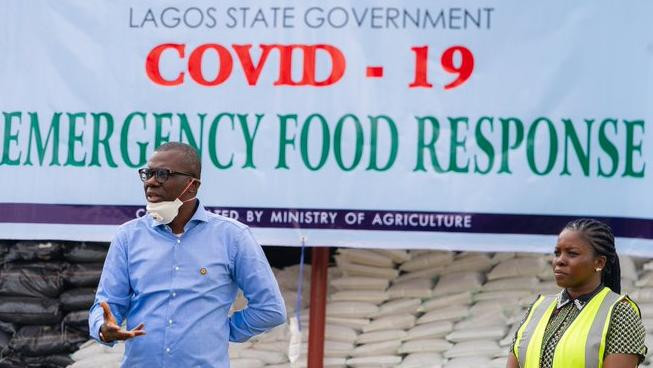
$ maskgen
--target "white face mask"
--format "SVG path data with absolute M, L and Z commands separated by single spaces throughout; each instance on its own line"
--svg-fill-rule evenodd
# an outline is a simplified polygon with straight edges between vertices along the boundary
M 146 209 L 150 216 L 157 222 L 161 224 L 168 224 L 174 220 L 178 214 L 180 207 L 186 202 L 191 201 L 196 198 L 194 197 L 185 201 L 179 199 L 196 179 L 193 179 L 186 187 L 182 192 L 174 201 L 150 202 L 148 200 L 147 204 Z

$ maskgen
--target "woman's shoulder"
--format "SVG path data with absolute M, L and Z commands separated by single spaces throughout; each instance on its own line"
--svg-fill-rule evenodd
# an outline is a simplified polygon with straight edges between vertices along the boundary
M 627 296 L 618 301 L 614 306 L 611 319 L 613 320 L 618 319 L 631 319 L 635 321 L 637 320 L 641 320 L 641 314 L 639 308 L 635 302 Z

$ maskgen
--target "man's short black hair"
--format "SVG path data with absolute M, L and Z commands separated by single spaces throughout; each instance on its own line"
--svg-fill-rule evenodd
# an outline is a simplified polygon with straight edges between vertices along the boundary
M 167 151 L 171 151 L 173 150 L 181 152 L 183 155 L 183 165 L 187 167 L 190 172 L 189 173 L 194 175 L 198 180 L 201 176 L 201 159 L 196 149 L 190 145 L 185 143 L 177 142 L 169 142 L 162 145 L 155 149 L 156 152 Z

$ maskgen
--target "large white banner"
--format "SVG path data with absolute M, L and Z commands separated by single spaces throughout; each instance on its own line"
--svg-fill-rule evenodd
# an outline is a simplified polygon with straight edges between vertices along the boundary
M 0 48 L 0 238 L 26 239 L 110 240 L 118 224 L 143 215 L 144 195 L 137 173 L 157 146 L 168 141 L 185 141 L 201 151 L 203 165 L 201 200 L 206 207 L 249 224 L 262 244 L 298 245 L 303 237 L 308 245 L 542 251 L 552 250 L 556 235 L 569 219 L 594 216 L 613 225 L 622 253 L 653 255 L 653 130 L 653 32 L 649 32 L 653 1 L 573 1 L 328 1 L 193 1 L 1 1 Z

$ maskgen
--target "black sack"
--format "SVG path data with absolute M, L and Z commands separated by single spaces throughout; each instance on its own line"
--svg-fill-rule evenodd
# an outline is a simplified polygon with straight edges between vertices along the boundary
M 26 265 L 11 264 L 11 266 L 0 269 L 0 296 L 26 296 L 46 298 L 55 298 L 59 296 L 63 290 L 63 278 L 60 270 L 62 266 L 44 267 L 39 267 L 38 264 L 24 264 Z
M 109 248 L 109 243 L 89 242 L 79 242 L 75 243 L 70 243 L 65 245 L 63 249 L 63 257 L 68 261 L 76 263 L 95 263 L 104 262 Z
M 78 350 L 79 346 L 80 346 L 86 342 L 91 338 L 88 332 L 77 331 L 73 330 L 66 329 L 64 335 L 64 339 L 66 344 L 71 352 Z
M 8 252 L 10 245 L 8 242 L 4 241 L 0 241 L 0 264 L 4 263 L 3 260 L 6 253 Z
M 77 331 L 88 335 L 89 331 L 89 325 L 88 321 L 89 315 L 88 309 L 83 311 L 76 311 L 68 313 L 63 319 L 63 323 L 67 330 Z
M 96 288 L 79 288 L 65 291 L 59 297 L 62 307 L 63 311 L 76 311 L 80 310 L 89 309 L 93 305 L 95 297 L 96 292 Z
M 68 351 L 69 347 L 59 326 L 25 326 L 18 330 L 16 334 L 10 342 L 10 348 L 21 355 L 28 356 L 42 356 L 60 353 Z
M 63 244 L 62 243 L 47 241 L 21 241 L 9 246 L 7 252 L 4 257 L 4 263 L 20 261 L 46 261 L 61 260 Z
M 7 348 L 12 337 L 12 335 L 3 331 L 0 331 L 0 353 L 4 352 Z
M 27 364 L 19 357 L 14 355 L 10 355 L 2 354 L 2 357 L 0 357 L 0 368 L 27 368 Z
M 8 322 L 2 321 L 0 321 L 0 331 L 4 332 L 12 336 L 14 335 L 17 329 L 17 327 L 13 324 Z
M 66 355 L 49 355 L 51 356 L 33 357 L 23 357 L 22 360 L 25 364 L 25 368 L 65 368 L 70 365 L 74 364 L 74 360 Z
M 68 263 L 64 262 L 57 261 L 53 262 L 18 262 L 6 263 L 1 269 L 8 270 L 20 270 L 26 268 L 47 270 L 49 272 L 56 272 L 61 273 L 68 267 Z
M 66 283 L 75 287 L 97 287 L 99 282 L 103 266 L 103 263 L 82 263 L 78 264 L 71 264 L 63 273 L 64 280 Z
M 23 325 L 32 325 L 55 324 L 60 322 L 62 317 L 60 309 L 60 304 L 58 299 L 50 299 L 27 297 L 2 297 L 0 300 L 0 320 Z

